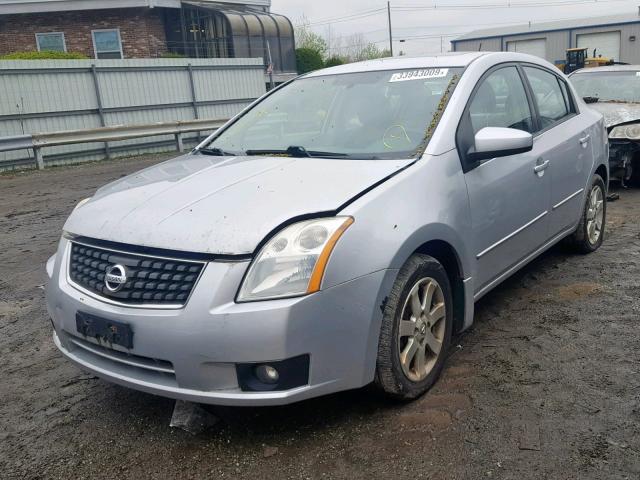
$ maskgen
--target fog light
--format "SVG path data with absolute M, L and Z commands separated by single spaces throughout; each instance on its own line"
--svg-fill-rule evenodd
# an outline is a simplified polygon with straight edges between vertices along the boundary
M 277 370 L 273 367 L 269 365 L 261 365 L 255 368 L 255 372 L 256 376 L 261 382 L 269 384 L 274 384 L 278 382 L 279 378 L 279 374 Z
M 264 360 L 263 363 L 254 363 L 236 364 L 236 372 L 239 386 L 243 392 L 263 392 L 284 391 L 303 386 L 309 384 L 309 373 L 310 357 L 308 354 L 283 360 L 275 361 Z

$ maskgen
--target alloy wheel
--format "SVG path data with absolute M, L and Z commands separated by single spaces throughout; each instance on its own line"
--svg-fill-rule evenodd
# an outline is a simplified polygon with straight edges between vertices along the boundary
M 403 371 L 407 378 L 414 382 L 420 382 L 427 377 L 435 365 L 442 349 L 445 336 L 446 318 L 446 309 L 443 290 L 435 279 L 426 277 L 415 283 L 405 301 L 399 323 L 398 350 Z
M 592 189 L 590 194 L 587 212 L 587 231 L 589 242 L 594 245 L 598 242 L 602 234 L 604 219 L 604 196 L 603 191 L 600 185 L 595 185 Z

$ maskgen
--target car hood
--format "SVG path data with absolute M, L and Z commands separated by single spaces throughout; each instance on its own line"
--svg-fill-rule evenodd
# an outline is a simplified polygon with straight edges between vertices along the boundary
M 308 215 L 333 213 L 354 197 L 408 165 L 409 160 L 338 160 L 311 158 L 267 157 L 214 157 L 190 154 L 159 164 L 118 180 L 98 190 L 93 198 L 72 213 L 64 227 L 66 232 L 85 237 L 149 247 L 222 255 L 240 255 L 253 253 L 258 245 L 272 230 L 293 218 Z
M 640 121 L 640 104 L 638 103 L 597 102 L 599 103 L 588 104 L 589 107 L 603 114 L 606 127 L 610 128 L 620 124 L 629 122 Z

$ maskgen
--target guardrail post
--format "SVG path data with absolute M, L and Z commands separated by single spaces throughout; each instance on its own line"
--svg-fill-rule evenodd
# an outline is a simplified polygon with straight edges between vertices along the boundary
M 194 112 L 194 117 L 197 121 L 200 118 L 198 109 L 197 100 L 197 95 L 195 85 L 194 75 L 193 71 L 193 67 L 190 62 L 187 67 L 189 76 L 190 87 L 192 103 L 192 107 Z M 198 143 L 200 143 L 201 137 L 201 132 L 197 132 Z
M 42 171 L 45 167 L 44 166 L 44 161 L 41 147 L 35 147 L 33 148 L 34 152 L 36 161 L 37 169 Z
M 98 79 L 97 69 L 95 64 L 92 64 L 91 69 L 96 98 L 99 116 L 102 128 L 106 126 L 105 116 L 104 115 L 102 98 L 100 89 Z M 111 154 L 109 144 L 108 142 L 105 142 L 105 154 L 107 159 L 111 159 Z
M 175 134 L 176 145 L 178 153 L 179 152 L 184 152 L 183 134 L 180 132 Z

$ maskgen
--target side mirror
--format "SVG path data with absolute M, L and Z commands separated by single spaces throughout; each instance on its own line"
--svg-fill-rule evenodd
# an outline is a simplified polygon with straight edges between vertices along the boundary
M 469 153 L 469 157 L 475 161 L 484 160 L 499 157 L 508 156 L 531 151 L 533 147 L 533 136 L 529 133 L 518 129 L 495 127 L 485 127 L 476 133 L 474 141 L 474 146 Z

